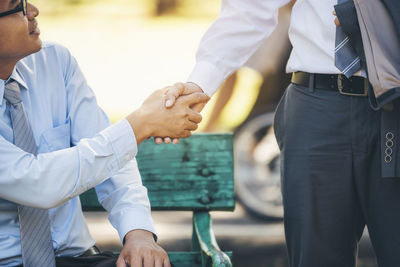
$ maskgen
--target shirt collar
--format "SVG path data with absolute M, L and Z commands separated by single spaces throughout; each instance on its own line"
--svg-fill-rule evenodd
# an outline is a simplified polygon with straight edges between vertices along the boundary
M 4 80 L 0 79 L 0 106 L 1 106 L 3 102 L 2 99 L 4 98 L 4 94 L 5 84 L 11 79 L 12 79 L 18 82 L 20 86 L 20 88 L 24 88 L 24 89 L 28 90 L 28 88 L 25 81 L 24 80 L 17 67 L 16 65 L 10 77 L 6 80 Z

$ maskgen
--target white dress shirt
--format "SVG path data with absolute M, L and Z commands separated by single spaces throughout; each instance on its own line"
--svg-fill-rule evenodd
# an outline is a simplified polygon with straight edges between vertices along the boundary
M 196 64 L 187 81 L 196 83 L 209 95 L 213 94 L 224 80 L 234 71 L 241 67 L 256 50 L 263 40 L 271 34 L 277 23 L 278 9 L 291 1 L 288 0 L 222 0 L 222 8 L 219 16 L 204 35 L 200 43 L 196 58 Z M 303 71 L 313 73 L 324 73 L 337 74 L 341 72 L 334 65 L 335 31 L 334 17 L 332 13 L 338 0 L 297 0 L 293 7 L 289 32 L 289 38 L 293 47 L 287 66 L 287 72 Z
M 137 147 L 135 136 L 128 122 L 123 120 L 111 126 L 107 117 L 98 105 L 94 94 L 88 85 L 75 60 L 65 48 L 54 44 L 44 44 L 42 50 L 19 61 L 11 77 L 19 83 L 24 106 L 34 134 L 39 153 L 37 157 L 22 150 L 13 144 L 13 133 L 8 106 L 3 97 L 5 80 L 0 80 L 0 266 L 14 266 L 22 264 L 17 204 L 49 209 L 53 245 L 57 256 L 75 256 L 81 254 L 95 243 L 89 232 L 82 212 L 78 195 L 95 186 L 100 203 L 109 213 L 109 218 L 122 240 L 128 231 L 136 229 L 144 229 L 155 233 L 146 189 L 142 184 L 135 158 Z

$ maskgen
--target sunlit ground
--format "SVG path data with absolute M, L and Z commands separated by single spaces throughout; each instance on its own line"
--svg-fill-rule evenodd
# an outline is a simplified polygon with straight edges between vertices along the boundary
M 184 81 L 189 74 L 195 62 L 195 52 L 200 39 L 206 29 L 216 17 L 219 11 L 219 1 L 212 0 L 192 1 L 184 1 L 184 5 L 172 14 L 160 17 L 153 16 L 153 1 L 143 0 L 121 0 L 73 1 L 79 4 L 65 4 L 72 1 L 55 1 L 31 0 L 42 11 L 38 19 L 42 40 L 55 41 L 64 45 L 69 48 L 77 59 L 89 83 L 95 92 L 99 103 L 114 121 L 138 107 L 148 94 L 155 90 L 178 81 Z

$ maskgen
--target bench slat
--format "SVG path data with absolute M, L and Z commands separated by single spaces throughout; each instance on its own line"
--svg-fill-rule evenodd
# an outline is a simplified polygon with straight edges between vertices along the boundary
M 137 160 L 143 183 L 147 188 L 153 211 L 154 210 L 234 210 L 234 198 L 233 167 L 233 153 L 232 134 L 196 134 L 187 139 L 182 139 L 178 145 L 167 144 L 157 145 L 151 140 L 147 140 L 140 145 Z M 81 195 L 82 206 L 86 210 L 101 210 L 96 195 L 93 190 Z
M 232 134 L 199 134 L 193 136 L 188 139 L 182 139 L 178 145 L 156 145 L 150 140 L 139 147 L 138 160 L 139 167 L 144 183 L 149 190 L 149 195 L 153 209 L 158 210 L 170 209 L 177 210 L 192 210 L 196 209 L 219 210 L 233 210 L 234 206 L 233 161 L 233 155 Z

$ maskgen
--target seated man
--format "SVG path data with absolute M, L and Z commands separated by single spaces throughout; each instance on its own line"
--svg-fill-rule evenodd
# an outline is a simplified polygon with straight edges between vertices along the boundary
M 40 32 L 35 18 L 39 12 L 37 8 L 23 0 L 0 0 L 0 209 L 0 266 L 50 267 L 55 266 L 147 266 L 170 266 L 167 253 L 153 241 L 154 231 L 146 189 L 142 185 L 135 158 L 139 142 L 152 136 L 188 137 L 201 120 L 201 115 L 188 108 L 195 104 L 207 101 L 208 97 L 202 94 L 183 96 L 172 110 L 163 108 L 164 90 L 154 92 L 141 107 L 111 127 L 107 117 L 97 104 L 94 94 L 87 84 L 75 60 L 64 47 L 53 44 L 42 44 L 39 38 Z M 117 230 L 124 245 L 118 260 L 111 254 L 99 252 L 84 220 L 78 196 L 92 187 L 96 188 L 99 200 L 108 212 L 111 223 Z

